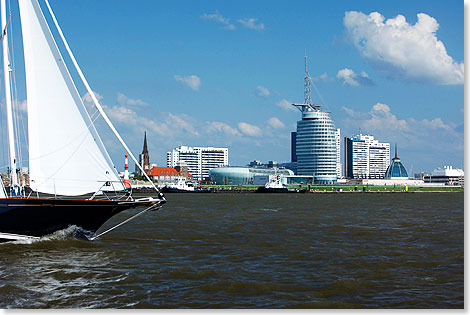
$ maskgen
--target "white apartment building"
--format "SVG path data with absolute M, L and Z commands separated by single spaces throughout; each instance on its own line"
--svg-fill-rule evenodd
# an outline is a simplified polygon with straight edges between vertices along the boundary
M 341 133 L 339 128 L 337 128 L 335 133 L 336 153 L 336 170 L 337 178 L 342 178 L 343 176 L 341 160 L 341 153 L 340 149 L 341 141 Z
M 228 166 L 228 148 L 202 147 L 195 147 L 181 146 L 167 153 L 167 167 L 174 167 L 183 162 L 187 165 L 189 173 L 192 175 L 194 179 L 201 180 L 208 179 L 210 169 L 222 166 Z
M 390 143 L 381 143 L 372 136 L 359 134 L 350 138 L 345 137 L 345 176 L 350 178 L 359 179 L 377 179 L 384 178 L 385 173 L 390 163 Z

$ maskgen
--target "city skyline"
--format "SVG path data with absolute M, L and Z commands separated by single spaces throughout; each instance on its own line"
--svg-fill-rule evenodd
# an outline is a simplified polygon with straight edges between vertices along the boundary
M 340 128 L 342 137 L 349 137 L 360 132 L 373 135 L 384 142 L 398 143 L 401 159 L 410 172 L 428 171 L 447 164 L 464 169 L 463 116 L 463 95 L 464 24 L 462 2 L 399 1 L 379 3 L 371 1 L 337 2 L 333 5 L 303 1 L 295 4 L 264 2 L 250 3 L 184 2 L 169 4 L 143 0 L 139 6 L 130 6 L 125 1 L 50 1 L 67 38 L 93 89 L 100 99 L 106 111 L 136 156 L 142 150 L 142 135 L 147 131 L 149 155 L 152 163 L 162 166 L 166 165 L 166 152 L 179 145 L 229 147 L 231 165 L 244 165 L 253 160 L 290 162 L 290 135 L 301 115 L 290 103 L 303 101 L 304 54 L 308 55 L 310 75 L 313 79 L 312 100 L 330 113 L 336 128 Z M 104 129 L 103 139 L 118 169 L 123 168 L 124 153 L 108 131 Z M 19 103 L 23 102 L 21 79 L 17 73 Z M 21 57 L 16 57 L 15 70 L 21 71 Z

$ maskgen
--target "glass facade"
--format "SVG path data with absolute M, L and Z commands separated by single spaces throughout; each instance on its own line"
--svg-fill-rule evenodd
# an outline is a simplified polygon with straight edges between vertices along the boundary
M 386 178 L 408 178 L 408 176 L 407 172 L 405 168 L 398 158 L 395 158 L 391 160 L 393 161 L 387 169 L 385 175 Z
M 216 181 L 216 185 L 253 185 L 254 176 L 261 175 L 294 175 L 293 171 L 286 169 L 262 168 L 240 167 L 217 167 L 219 168 L 210 169 L 209 172 L 210 180 Z
M 337 178 L 337 161 L 336 130 L 333 123 L 328 113 L 318 109 L 312 109 L 312 107 L 304 106 L 302 110 L 302 120 L 297 122 L 296 148 L 297 164 L 297 175 L 314 176 L 315 182 L 327 184 L 336 182 Z

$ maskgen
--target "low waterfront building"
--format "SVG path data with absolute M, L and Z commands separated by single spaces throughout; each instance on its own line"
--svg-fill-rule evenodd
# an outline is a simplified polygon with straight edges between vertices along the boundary
M 432 175 L 424 176 L 424 182 L 429 183 L 442 183 L 446 185 L 451 185 L 464 186 L 464 172 L 462 169 L 454 168 L 451 166 L 444 166 L 444 168 L 435 168 L 431 174 Z
M 170 167 L 161 167 L 153 166 L 147 173 L 147 174 L 152 181 L 169 181 L 177 178 L 179 175 L 175 169 Z
M 167 153 L 167 167 L 176 167 L 181 162 L 186 163 L 189 172 L 196 181 L 205 180 L 209 178 L 209 169 L 228 165 L 228 148 L 202 147 L 195 147 L 181 146 Z
M 287 169 L 271 168 L 249 167 L 236 167 L 228 166 L 226 167 L 222 167 L 214 168 L 209 171 L 210 176 L 210 180 L 215 181 L 217 185 L 254 185 L 254 176 L 284 175 L 291 176 L 295 174 L 292 171 Z

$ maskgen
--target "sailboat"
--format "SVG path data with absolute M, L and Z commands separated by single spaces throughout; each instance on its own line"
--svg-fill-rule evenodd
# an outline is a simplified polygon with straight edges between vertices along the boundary
M 6 0 L 1 0 L 1 15 L 3 62 L 9 156 L 8 187 L 0 180 L 0 241 L 18 240 L 41 237 L 69 227 L 75 226 L 94 233 L 113 216 L 125 210 L 140 207 L 145 211 L 159 209 L 166 201 L 163 195 L 148 177 L 104 111 L 84 76 L 68 44 L 48 1 L 44 0 L 43 7 L 47 7 L 50 17 L 77 73 L 93 101 L 95 113 L 90 114 L 80 96 L 48 24 L 38 0 L 18 0 L 18 4 L 21 26 L 26 84 L 28 126 L 29 194 L 21 183 L 17 154 L 17 147 L 12 105 L 13 101 L 12 70 L 8 40 L 11 16 L 7 16 Z M 142 173 L 155 189 L 155 195 L 141 198 L 133 198 L 131 190 L 122 181 L 93 123 L 99 115 L 102 117 L 129 155 L 140 168 Z

